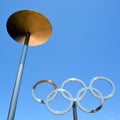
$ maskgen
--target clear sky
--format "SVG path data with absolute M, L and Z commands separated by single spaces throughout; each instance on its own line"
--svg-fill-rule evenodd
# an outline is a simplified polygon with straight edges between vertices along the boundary
M 93 114 L 89 114 L 82 111 L 77 107 L 78 116 L 79 120 L 120 120 L 119 108 L 120 104 L 120 75 L 120 10 L 120 0 L 16 0 L 10 0 L 12 1 L 4 0 L 0 1 L 0 120 L 6 120 L 14 84 L 17 70 L 22 49 L 23 46 L 14 41 L 8 34 L 6 27 L 6 23 L 8 18 L 11 14 L 20 10 L 33 10 L 41 13 L 46 16 L 49 20 L 52 26 L 52 34 L 48 42 L 40 46 L 33 47 L 29 47 L 24 71 L 22 79 L 21 87 L 16 111 L 15 120 L 72 120 L 72 110 L 67 113 L 67 114 L 59 116 L 53 114 L 48 111 L 45 105 L 40 104 L 33 100 L 31 93 L 32 86 L 40 80 L 47 79 L 52 79 L 57 85 L 59 89 L 64 80 L 73 77 L 81 79 L 87 86 L 93 77 L 98 76 L 103 76 L 107 77 L 113 81 L 116 87 L 116 92 L 114 96 L 109 100 L 105 101 L 102 109 L 98 112 Z M 95 98 L 91 96 L 84 100 L 85 105 L 90 107 L 94 107 L 94 103 Z M 101 90 L 103 94 L 111 90 L 111 86 L 103 85 L 99 84 L 98 86 Z M 40 97 L 45 97 L 45 94 L 49 86 L 39 88 L 40 91 L 39 94 Z M 67 104 L 59 99 L 57 99 L 56 109 L 62 109 L 61 106 L 65 106 Z M 73 93 L 76 87 L 77 88 L 79 84 L 76 84 L 69 88 Z

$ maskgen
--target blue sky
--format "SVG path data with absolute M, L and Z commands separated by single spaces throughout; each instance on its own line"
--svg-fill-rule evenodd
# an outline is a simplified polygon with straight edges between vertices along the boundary
M 119 89 L 120 82 L 119 78 L 120 64 L 120 12 L 120 0 L 54 0 L 46 0 L 42 1 L 38 0 L 31 1 L 27 0 L 25 1 L 21 0 L 17 1 L 13 0 L 9 1 L 5 0 L 1 1 L 0 10 L 0 49 L 0 109 L 0 120 L 6 120 L 8 112 L 10 101 L 20 57 L 23 46 L 14 41 L 8 34 L 6 28 L 6 23 L 8 18 L 11 14 L 20 10 L 33 10 L 41 13 L 46 16 L 49 20 L 52 26 L 52 34 L 48 42 L 40 46 L 33 47 L 29 47 L 24 71 L 22 81 L 16 112 L 15 120 L 38 120 L 42 119 L 47 120 L 72 120 L 72 110 L 66 114 L 60 116 L 52 114 L 48 111 L 45 105 L 42 105 L 36 102 L 32 99 L 31 90 L 33 85 L 40 80 L 45 79 L 51 79 L 60 87 L 64 80 L 73 77 L 81 79 L 87 86 L 92 78 L 96 76 L 103 76 L 107 77 L 113 81 L 116 87 L 116 92 L 113 98 L 109 100 L 104 102 L 104 107 L 98 112 L 94 114 L 89 114 L 84 112 L 77 108 L 78 114 L 78 118 L 82 120 L 120 120 L 119 110 L 120 92 L 120 87 Z M 42 87 L 44 88 L 40 88 L 40 97 L 45 97 L 44 94 L 48 88 Z M 94 105 L 93 98 L 88 96 L 87 100 L 85 98 L 86 103 Z M 99 87 L 102 88 L 103 93 L 107 91 L 112 88 L 107 88 L 107 85 L 104 86 L 100 84 Z M 78 87 L 78 84 L 69 89 L 74 92 L 74 88 Z M 60 104 L 61 100 L 56 100 Z M 61 105 L 65 105 L 64 101 Z

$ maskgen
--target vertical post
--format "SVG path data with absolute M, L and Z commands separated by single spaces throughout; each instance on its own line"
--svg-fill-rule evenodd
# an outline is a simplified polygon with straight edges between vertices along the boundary
M 77 117 L 77 113 L 76 102 L 74 100 L 73 105 L 73 118 L 74 120 L 78 120 Z
M 10 105 L 8 115 L 7 120 L 14 120 L 15 113 L 17 104 L 18 96 L 20 88 L 21 80 L 23 72 L 25 60 L 26 58 L 28 45 L 29 43 L 30 34 L 29 31 L 26 35 L 25 41 L 24 44 L 22 53 L 20 61 L 18 68 L 18 70 L 15 83 L 13 91 Z

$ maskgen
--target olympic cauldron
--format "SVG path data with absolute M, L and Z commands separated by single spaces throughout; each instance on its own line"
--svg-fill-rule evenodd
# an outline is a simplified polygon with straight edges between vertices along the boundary
M 56 84 L 53 81 L 49 80 L 42 80 L 37 82 L 32 88 L 32 95 L 34 100 L 41 104 L 45 104 L 48 110 L 52 113 L 58 115 L 66 114 L 68 112 L 72 109 L 73 109 L 73 119 L 76 120 L 78 119 L 77 114 L 77 110 L 76 106 L 77 104 L 79 108 L 83 111 L 89 113 L 94 113 L 98 111 L 103 107 L 104 101 L 109 99 L 114 95 L 115 91 L 115 86 L 113 82 L 109 79 L 105 77 L 99 76 L 100 77 L 95 77 L 90 81 L 89 86 L 86 86 L 85 83 L 81 80 L 77 78 L 70 78 L 66 80 L 62 83 L 61 88 L 58 88 Z M 61 111 L 53 109 L 49 104 L 49 103 L 54 101 L 54 100 L 58 94 L 59 93 L 61 93 L 61 95 L 66 101 L 70 102 L 69 106 L 65 110 Z M 43 100 L 39 98 L 35 95 L 35 89 L 42 84 L 44 83 L 48 83 L 54 87 L 54 90 L 49 93 L 48 94 L 45 100 Z M 87 93 L 88 90 L 92 95 L 94 97 L 100 101 L 99 105 L 96 108 L 90 109 L 83 107 L 83 104 L 82 106 L 81 102 L 85 97 Z M 94 86 L 94 85 L 96 81 L 100 81 L 101 80 L 105 81 L 110 85 L 112 89 L 111 93 L 107 94 L 109 95 L 104 96 L 100 91 L 101 90 L 96 89 Z M 82 87 L 77 93 L 76 97 L 73 97 L 73 96 L 69 91 L 65 89 L 65 86 L 71 82 L 76 82 L 80 83 Z

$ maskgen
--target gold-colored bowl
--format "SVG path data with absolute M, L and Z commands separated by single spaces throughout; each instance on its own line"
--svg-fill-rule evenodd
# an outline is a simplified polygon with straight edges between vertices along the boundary
M 10 16 L 7 22 L 7 30 L 10 36 L 16 41 L 22 44 L 24 44 L 25 38 L 27 33 L 30 32 L 29 46 L 34 46 L 42 44 L 46 42 L 49 38 L 50 37 L 52 32 L 52 28 L 50 23 L 46 17 L 39 13 L 34 11 L 28 10 L 22 10 L 17 12 L 16 12 Z

